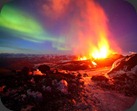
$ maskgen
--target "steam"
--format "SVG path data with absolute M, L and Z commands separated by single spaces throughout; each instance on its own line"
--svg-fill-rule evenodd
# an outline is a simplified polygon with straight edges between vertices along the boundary
M 46 15 L 47 16 L 48 16 L 54 19 L 54 18 L 58 18 L 58 17 L 62 16 L 62 15 L 65 11 L 65 9 L 68 5 L 70 1 L 68 0 L 48 0 L 42 7 Z
M 109 44 L 107 44 L 108 36 L 109 35 L 110 35 L 107 24 L 108 20 L 106 15 L 104 11 L 100 5 L 94 0 L 47 0 L 42 6 L 42 12 L 48 19 L 46 25 L 47 23 L 49 27 L 50 25 L 50 29 L 55 30 L 55 28 L 57 28 L 61 26 L 62 28 L 57 29 L 60 30 L 59 37 L 65 39 L 65 42 L 61 44 L 59 43 L 53 43 L 53 47 L 57 48 L 59 50 L 70 50 L 74 52 L 76 54 L 84 54 L 90 52 L 88 51 L 96 48 L 99 47 L 98 41 L 103 41 L 108 45 L 107 47 L 109 48 Z

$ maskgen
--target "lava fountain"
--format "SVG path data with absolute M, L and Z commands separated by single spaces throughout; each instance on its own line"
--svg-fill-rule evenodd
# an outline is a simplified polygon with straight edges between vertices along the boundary
M 78 5 L 76 1 L 76 3 L 79 7 L 78 7 L 79 9 L 78 10 L 80 14 L 74 19 L 73 20 L 73 25 L 72 23 L 73 29 L 73 33 L 71 31 L 71 36 L 73 35 L 74 37 L 73 42 L 72 39 L 70 44 L 75 44 L 71 47 L 74 51 L 74 52 L 78 53 L 83 56 L 78 57 L 78 60 L 82 60 L 91 59 L 95 60 L 96 59 L 102 59 L 110 57 L 108 56 L 114 53 L 119 52 L 119 49 L 114 41 L 115 40 L 112 40 L 113 37 L 109 30 L 108 25 L 108 20 L 107 16 L 104 11 L 102 7 L 98 4 L 97 4 L 95 0 L 87 0 L 85 1 L 80 1 L 79 0 Z M 83 5 L 84 2 L 84 7 Z
M 69 51 L 75 55 L 83 55 L 79 57 L 78 56 L 79 60 L 94 59 L 98 59 L 107 58 L 110 54 L 114 52 L 118 52 L 118 48 L 113 39 L 113 34 L 110 33 L 108 25 L 108 21 L 109 21 L 105 12 L 101 6 L 97 1 L 98 0 L 50 0 L 44 4 L 43 7 L 43 12 L 48 19 L 50 18 L 50 23 L 49 20 L 47 24 L 51 23 L 50 24 L 50 29 L 56 30 L 54 29 L 58 28 L 56 34 L 60 36 L 57 38 L 63 38 L 63 42 L 59 43 L 57 42 L 53 43 L 53 47 L 57 48 L 58 50 Z
M 107 58 L 110 53 L 112 52 L 109 47 L 109 43 L 108 43 L 107 39 L 103 38 L 99 41 L 98 46 L 99 47 L 94 47 L 96 48 L 92 49 L 91 54 L 92 57 L 96 59 L 98 59 L 101 58 L 99 59 L 103 58 Z

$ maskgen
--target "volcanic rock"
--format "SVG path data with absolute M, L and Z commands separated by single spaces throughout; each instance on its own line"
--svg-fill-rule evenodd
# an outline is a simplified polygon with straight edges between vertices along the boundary
M 107 82 L 108 80 L 109 79 L 104 76 L 93 76 L 91 79 L 91 80 L 96 81 L 103 81 Z
M 33 74 L 36 75 L 43 75 L 43 73 L 41 71 L 37 69 L 38 70 L 33 71 Z
M 44 64 L 45 65 L 40 65 L 38 68 L 41 72 L 47 74 L 48 71 L 50 71 L 50 67 L 49 66 Z
M 108 74 L 112 73 L 113 72 L 119 71 L 120 70 L 127 71 L 131 71 L 131 69 L 135 67 L 137 64 L 137 54 L 133 54 L 129 55 L 117 60 L 114 62 L 110 71 Z
M 92 62 L 88 60 L 84 60 L 82 61 L 75 61 L 65 62 L 60 64 L 59 63 L 57 67 L 58 69 L 67 70 L 73 71 L 82 70 L 91 69 L 89 68 L 94 67 L 92 63 L 90 63 Z
M 101 67 L 110 66 L 117 60 L 124 57 L 122 56 L 124 55 L 118 54 L 114 54 L 110 55 L 108 58 L 98 59 L 94 60 L 94 61 L 97 65 L 97 67 Z
M 22 74 L 27 75 L 29 74 L 30 69 L 27 67 L 23 67 L 23 68 L 21 72 Z
M 134 77 L 137 73 L 137 54 L 132 54 L 130 55 L 129 55 L 117 60 L 113 63 L 112 67 L 108 73 L 107 73 L 109 77 L 114 78 L 120 77 L 125 76 L 123 77 L 128 76 L 129 78 L 133 78 L 134 79 L 133 75 Z
M 1 77 L 14 76 L 16 74 L 14 73 L 9 69 L 5 68 L 0 68 L 0 77 Z
M 57 89 L 61 91 L 62 93 L 67 94 L 68 92 L 68 84 L 66 80 L 62 80 L 58 82 L 60 83 L 57 84 Z
M 42 101 L 42 93 L 37 91 L 31 91 L 31 89 L 28 89 L 27 91 L 27 95 L 33 98 L 37 101 Z
M 50 92 L 51 92 L 52 88 L 49 86 L 48 86 L 44 89 L 46 90 Z
M 137 80 L 137 54 L 131 54 L 115 61 L 112 66 L 111 70 L 107 73 L 110 78 L 114 80 L 113 81 L 114 87 L 113 85 L 114 90 L 116 90 L 121 93 L 123 93 L 128 96 L 137 95 L 137 84 L 136 86 Z
M 30 105 L 26 106 L 26 107 L 21 109 L 21 111 L 32 111 L 33 106 L 31 105 Z

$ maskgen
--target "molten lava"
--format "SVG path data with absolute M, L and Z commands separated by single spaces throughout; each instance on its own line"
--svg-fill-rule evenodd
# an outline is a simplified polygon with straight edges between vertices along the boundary
M 83 57 L 78 57 L 78 60 L 87 60 L 87 57 L 85 56 L 81 56 Z
M 97 63 L 93 61 L 92 60 L 92 64 L 95 66 L 97 66 Z
M 75 26 L 73 25 L 71 34 L 74 35 L 75 41 L 74 39 L 71 43 L 75 42 L 72 48 L 74 48 L 74 52 L 77 54 L 83 55 L 79 60 L 91 59 L 92 61 L 102 59 L 108 58 L 109 56 L 115 52 L 119 52 L 119 48 L 117 46 L 115 42 L 115 40 L 113 40 L 113 34 L 110 32 L 108 24 L 108 19 L 106 14 L 103 8 L 93 0 L 84 0 L 86 1 L 82 1 L 79 3 L 80 7 L 82 7 L 81 13 L 79 18 L 75 19 L 73 24 L 75 24 Z M 76 29 L 75 30 L 75 31 L 72 30 Z M 85 3 L 84 5 L 82 4 Z M 80 18 L 82 19 L 79 19 Z
M 98 46 L 93 48 L 91 51 L 91 57 L 95 59 L 103 59 L 108 57 L 113 51 L 109 48 L 109 44 L 106 38 L 102 38 L 100 42 L 99 40 Z
M 92 47 L 89 52 L 89 54 L 84 54 L 89 56 L 86 56 L 78 57 L 78 60 L 83 60 L 92 59 L 96 60 L 94 59 L 104 59 L 108 57 L 108 56 L 114 52 L 115 51 L 113 51 L 109 48 L 109 44 L 107 40 L 104 38 L 100 41 L 99 40 L 98 46 L 92 46 Z
M 78 60 L 82 61 L 83 60 L 90 60 L 92 65 L 95 67 L 99 66 L 98 65 L 95 61 L 97 60 L 104 59 L 108 58 L 110 54 L 111 56 L 111 54 L 115 52 L 111 49 L 110 48 L 109 43 L 107 39 L 108 38 L 103 37 L 105 38 L 102 37 L 100 41 L 99 41 L 97 46 L 92 46 L 91 49 L 89 47 L 90 51 L 89 49 L 89 54 L 84 54 L 88 56 L 84 56 L 78 57 Z

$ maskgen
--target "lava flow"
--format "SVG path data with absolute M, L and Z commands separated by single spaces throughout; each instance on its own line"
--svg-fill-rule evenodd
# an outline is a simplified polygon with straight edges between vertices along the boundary
M 111 54 L 115 52 L 113 51 L 109 48 L 109 44 L 107 40 L 104 38 L 103 37 L 101 41 L 99 41 L 98 46 L 98 47 L 93 46 L 95 47 L 91 49 L 89 53 L 89 56 L 84 56 L 78 57 L 78 60 L 83 60 L 92 59 L 96 60 L 94 59 L 105 59 L 106 58 Z
M 115 52 L 111 49 L 110 48 L 109 43 L 107 39 L 104 37 L 105 38 L 102 37 L 97 46 L 96 48 L 94 45 L 94 49 L 92 45 L 92 48 L 89 52 L 89 54 L 86 54 L 89 56 L 84 56 L 78 57 L 78 60 L 83 61 L 87 60 L 91 61 L 91 63 L 94 67 L 98 66 L 98 63 L 95 62 L 98 61 L 104 60 L 108 58 L 110 58 L 108 57 L 114 53 Z
M 108 41 L 104 38 L 100 41 L 99 42 L 98 47 L 95 47 L 91 52 L 91 56 L 95 59 L 100 59 L 107 58 L 110 54 L 111 53 L 113 52 L 110 50 Z

